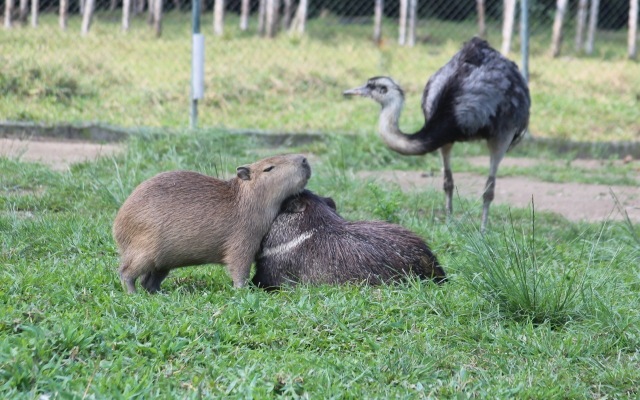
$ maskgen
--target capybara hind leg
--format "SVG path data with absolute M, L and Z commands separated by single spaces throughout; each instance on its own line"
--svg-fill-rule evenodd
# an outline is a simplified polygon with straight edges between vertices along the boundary
M 135 282 L 136 278 L 134 277 L 125 276 L 121 270 L 120 275 L 120 277 L 123 288 L 130 294 L 137 292 L 136 291 Z
M 131 294 L 136 292 L 135 282 L 138 277 L 147 271 L 153 270 L 153 265 L 148 265 L 148 263 L 143 263 L 135 262 L 136 260 L 132 261 L 127 261 L 122 263 L 119 269 L 120 278 L 124 288 Z
M 169 273 L 169 270 L 160 270 L 156 271 L 150 272 L 141 276 L 140 284 L 150 293 L 156 293 L 160 288 L 161 282 L 166 278 Z

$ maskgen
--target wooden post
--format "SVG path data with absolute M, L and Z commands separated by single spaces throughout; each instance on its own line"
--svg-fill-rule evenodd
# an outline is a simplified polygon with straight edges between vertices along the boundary
M 250 9 L 250 1 L 248 0 L 242 0 L 241 7 L 240 28 L 240 30 L 245 31 L 248 29 L 248 25 Z
M 163 4 L 163 0 L 154 0 L 154 28 L 155 36 L 159 38 L 160 36 L 161 38 L 162 30 Z
M 636 59 L 637 55 L 637 34 L 638 12 L 638 0 L 630 0 L 630 7 L 628 29 L 628 55 L 629 59 Z
M 82 20 L 81 33 L 84 37 L 88 34 L 92 22 L 92 18 L 94 10 L 95 4 L 95 0 L 86 0 L 84 7 L 84 12 Z
M 589 18 L 589 25 L 587 41 L 585 48 L 585 52 L 589 55 L 593 53 L 594 47 L 595 36 L 597 28 L 598 18 L 599 4 L 599 0 L 591 0 L 591 6 Z
M 578 52 L 582 50 L 584 45 L 584 31 L 586 23 L 588 4 L 588 0 L 579 0 L 577 14 L 575 45 L 575 51 Z
M 14 4 L 13 5 L 13 0 L 5 0 L 5 5 L 4 24 L 4 28 L 7 29 L 11 29 L 12 25 L 12 22 L 11 17 L 13 12 L 13 8 Z
M 130 0 L 123 0 L 122 21 L 122 30 L 126 32 L 129 30 L 131 12 L 132 10 L 132 1 Z
M 380 44 L 382 40 L 382 20 L 384 5 L 384 0 L 375 0 L 374 13 L 374 27 L 373 40 L 376 44 Z
M 257 28 L 259 36 L 264 36 L 266 30 L 265 28 L 266 16 L 267 0 L 261 0 L 259 1 L 258 22 L 258 28 Z
M 308 0 L 300 0 L 296 13 L 290 28 L 290 33 L 297 33 L 298 36 L 302 36 L 304 34 L 306 27 L 307 12 L 308 4 Z
M 515 10 L 516 0 L 504 0 L 503 3 L 504 7 L 503 12 L 503 20 L 502 39 L 501 53 L 505 55 L 509 53 L 511 49 L 511 45 L 515 15 Z
M 284 6 L 282 24 L 282 29 L 286 31 L 290 28 L 291 23 L 292 11 L 292 0 L 284 0 Z
M 409 0 L 408 11 L 408 34 L 407 45 L 410 47 L 414 47 L 416 42 L 416 31 L 417 9 L 417 4 L 418 0 Z
M 478 17 L 478 36 L 482 38 L 485 38 L 487 34 L 486 26 L 485 13 L 485 0 L 477 0 L 476 2 L 476 6 Z
M 29 1 L 27 0 L 20 0 L 19 5 L 19 15 L 18 20 L 24 25 L 27 21 L 28 16 L 29 12 Z
M 225 4 L 225 0 L 214 0 L 214 7 L 213 14 L 214 12 L 213 25 L 213 31 L 216 36 L 222 36 L 224 32 L 224 20 Z
M 399 45 L 404 46 L 406 42 L 407 15 L 408 13 L 408 0 L 400 0 L 399 5 L 400 9 L 399 10 L 399 30 L 398 41 Z
M 59 17 L 59 25 L 62 31 L 67 29 L 68 14 L 69 0 L 60 0 Z
M 267 0 L 266 11 L 265 26 L 266 24 L 266 36 L 273 39 L 276 35 L 278 30 L 278 25 L 279 7 L 280 3 L 279 0 Z
M 39 12 L 39 0 L 32 0 L 31 3 L 31 23 L 32 27 L 36 27 L 38 26 Z
M 557 0 L 556 5 L 556 12 L 554 20 L 552 35 L 551 51 L 552 57 L 558 57 L 561 51 L 562 33 L 564 18 L 566 12 L 568 0 Z

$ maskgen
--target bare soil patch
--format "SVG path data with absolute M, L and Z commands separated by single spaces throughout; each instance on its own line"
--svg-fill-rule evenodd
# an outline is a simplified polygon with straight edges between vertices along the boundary
M 612 186 L 592 184 L 544 182 L 524 177 L 497 177 L 494 204 L 506 204 L 518 207 L 529 207 L 533 198 L 536 210 L 557 213 L 572 221 L 588 221 L 619 220 L 625 217 L 618 209 L 611 192 L 613 192 L 632 221 L 640 223 L 640 188 L 628 186 Z M 403 191 L 418 191 L 435 190 L 442 191 L 442 176 L 429 176 L 418 171 L 367 171 L 357 174 L 364 178 L 398 184 Z M 462 197 L 477 198 L 480 203 L 487 176 L 466 173 L 454 173 L 455 192 Z M 489 165 L 486 159 L 483 165 Z
M 103 156 L 108 156 L 116 153 L 122 149 L 122 146 L 118 144 L 101 144 L 83 141 L 73 140 L 60 140 L 33 138 L 27 140 L 7 138 L 0 138 L 0 156 L 15 158 L 28 162 L 40 162 L 50 167 L 55 170 L 67 170 L 71 164 L 87 161 L 91 161 Z
M 617 208 L 611 192 L 615 194 L 632 221 L 640 223 L 640 188 L 629 186 L 612 186 L 592 184 L 568 183 L 550 183 L 524 177 L 502 177 L 498 176 L 494 203 L 511 205 L 517 207 L 528 207 L 533 199 L 536 210 L 553 212 L 559 214 L 572 221 L 600 221 L 608 219 L 621 219 L 625 216 Z M 29 162 L 40 162 L 56 170 L 65 170 L 75 163 L 94 160 L 99 157 L 111 155 L 123 150 L 122 144 L 101 144 L 76 140 L 59 140 L 47 138 L 32 138 L 28 140 L 5 138 L 0 138 L 0 156 L 15 158 Z M 358 174 L 362 178 L 398 184 L 402 190 L 409 191 L 442 190 L 442 179 L 440 175 L 430 176 L 418 171 L 365 171 Z M 467 173 L 453 173 L 457 194 L 464 197 L 477 198 L 480 203 L 486 176 Z M 503 161 L 503 165 L 534 166 L 541 161 L 533 159 L 508 158 Z M 597 168 L 603 164 L 599 160 L 576 160 L 583 168 Z M 488 166 L 488 157 L 473 157 L 468 160 L 475 165 Z

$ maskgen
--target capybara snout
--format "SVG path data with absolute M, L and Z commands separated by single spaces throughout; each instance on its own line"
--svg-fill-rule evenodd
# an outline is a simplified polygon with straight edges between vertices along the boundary
M 318 196 L 307 190 L 286 200 L 263 240 L 257 260 L 257 271 L 252 283 L 260 287 L 273 288 L 288 284 L 294 285 L 298 283 L 315 284 L 338 284 L 347 282 L 377 284 L 393 281 L 409 276 L 415 276 L 441 283 L 445 281 L 446 275 L 435 256 L 424 241 L 414 233 L 398 225 L 380 221 L 347 221 L 337 213 L 335 202 L 330 198 Z
M 122 282 L 129 292 L 135 292 L 135 280 L 140 276 L 142 285 L 148 292 L 156 292 L 171 269 L 186 266 L 213 263 L 225 264 L 236 288 L 244 286 L 249 277 L 251 265 L 259 248 L 260 243 L 280 209 L 282 203 L 286 198 L 303 190 L 311 175 L 311 169 L 305 155 L 291 154 L 265 158 L 254 163 L 238 167 L 234 179 L 222 180 L 191 171 L 173 171 L 161 173 L 141 183 L 124 202 L 114 221 L 113 234 L 120 253 L 121 262 L 119 271 Z

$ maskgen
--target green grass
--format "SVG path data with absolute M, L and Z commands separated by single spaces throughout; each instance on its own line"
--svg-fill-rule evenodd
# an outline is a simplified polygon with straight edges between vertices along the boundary
M 294 132 L 309 131 L 358 133 L 376 131 L 378 106 L 371 101 L 343 99 L 341 91 L 361 84 L 374 75 L 388 74 L 396 77 L 406 90 L 408 104 L 400 125 L 407 131 L 417 130 L 423 122 L 420 100 L 426 80 L 457 51 L 462 43 L 476 33 L 473 21 L 455 23 L 433 20 L 421 21 L 418 28 L 419 42 L 414 49 L 396 46 L 394 21 L 386 20 L 384 27 L 385 40 L 381 48 L 371 44 L 371 25 L 343 24 L 334 16 L 309 20 L 308 35 L 297 39 L 284 34 L 270 41 L 255 36 L 256 21 L 252 20 L 250 32 L 239 32 L 237 16 L 229 14 L 223 38 L 213 37 L 207 18 L 203 19 L 203 31 L 206 36 L 205 98 L 200 101 L 200 126 Z M 190 30 L 190 13 L 168 12 L 165 18 L 162 38 L 156 40 L 143 18 L 134 19 L 130 32 L 121 33 L 119 14 L 99 13 L 88 37 L 79 37 L 79 18 L 71 17 L 66 33 L 59 30 L 55 14 L 43 13 L 39 28 L 19 27 L 2 33 L 0 65 L 0 119 L 53 123 L 99 121 L 120 126 L 185 127 L 189 124 Z M 587 141 L 638 140 L 640 132 L 638 117 L 638 97 L 640 93 L 640 64 L 625 59 L 626 32 L 599 32 L 596 53 L 591 57 L 571 54 L 555 60 L 548 57 L 549 27 L 532 26 L 530 63 L 532 104 L 531 131 L 538 136 Z M 488 39 L 497 47 L 501 41 L 499 23 L 491 22 Z M 517 40 L 511 58 L 518 60 Z
M 139 134 L 129 139 L 127 152 L 116 157 L 74 165 L 68 172 L 54 172 L 43 166 L 0 157 L 0 360 L 0 398 L 131 398 L 274 398 L 385 398 L 408 397 L 459 398 L 474 397 L 507 398 L 634 398 L 640 395 L 640 298 L 639 228 L 628 222 L 573 223 L 550 214 L 497 206 L 492 208 L 490 232 L 483 237 L 476 232 L 481 213 L 476 200 L 460 199 L 452 222 L 444 220 L 441 191 L 407 194 L 356 179 L 358 168 L 381 167 L 386 162 L 384 146 L 371 138 L 353 142 L 332 138 L 331 145 L 316 143 L 304 145 L 295 150 L 315 153 L 310 189 L 334 199 L 346 219 L 387 219 L 406 226 L 427 240 L 451 278 L 443 287 L 416 281 L 387 286 L 297 287 L 272 294 L 252 289 L 235 290 L 222 266 L 191 267 L 172 272 L 158 295 L 124 293 L 117 276 L 117 254 L 110 227 L 118 207 L 138 183 L 164 169 L 190 168 L 219 176 L 231 176 L 236 166 L 266 155 L 293 149 L 271 148 L 261 139 L 208 130 L 194 135 Z M 399 166 L 419 161 L 405 157 Z

